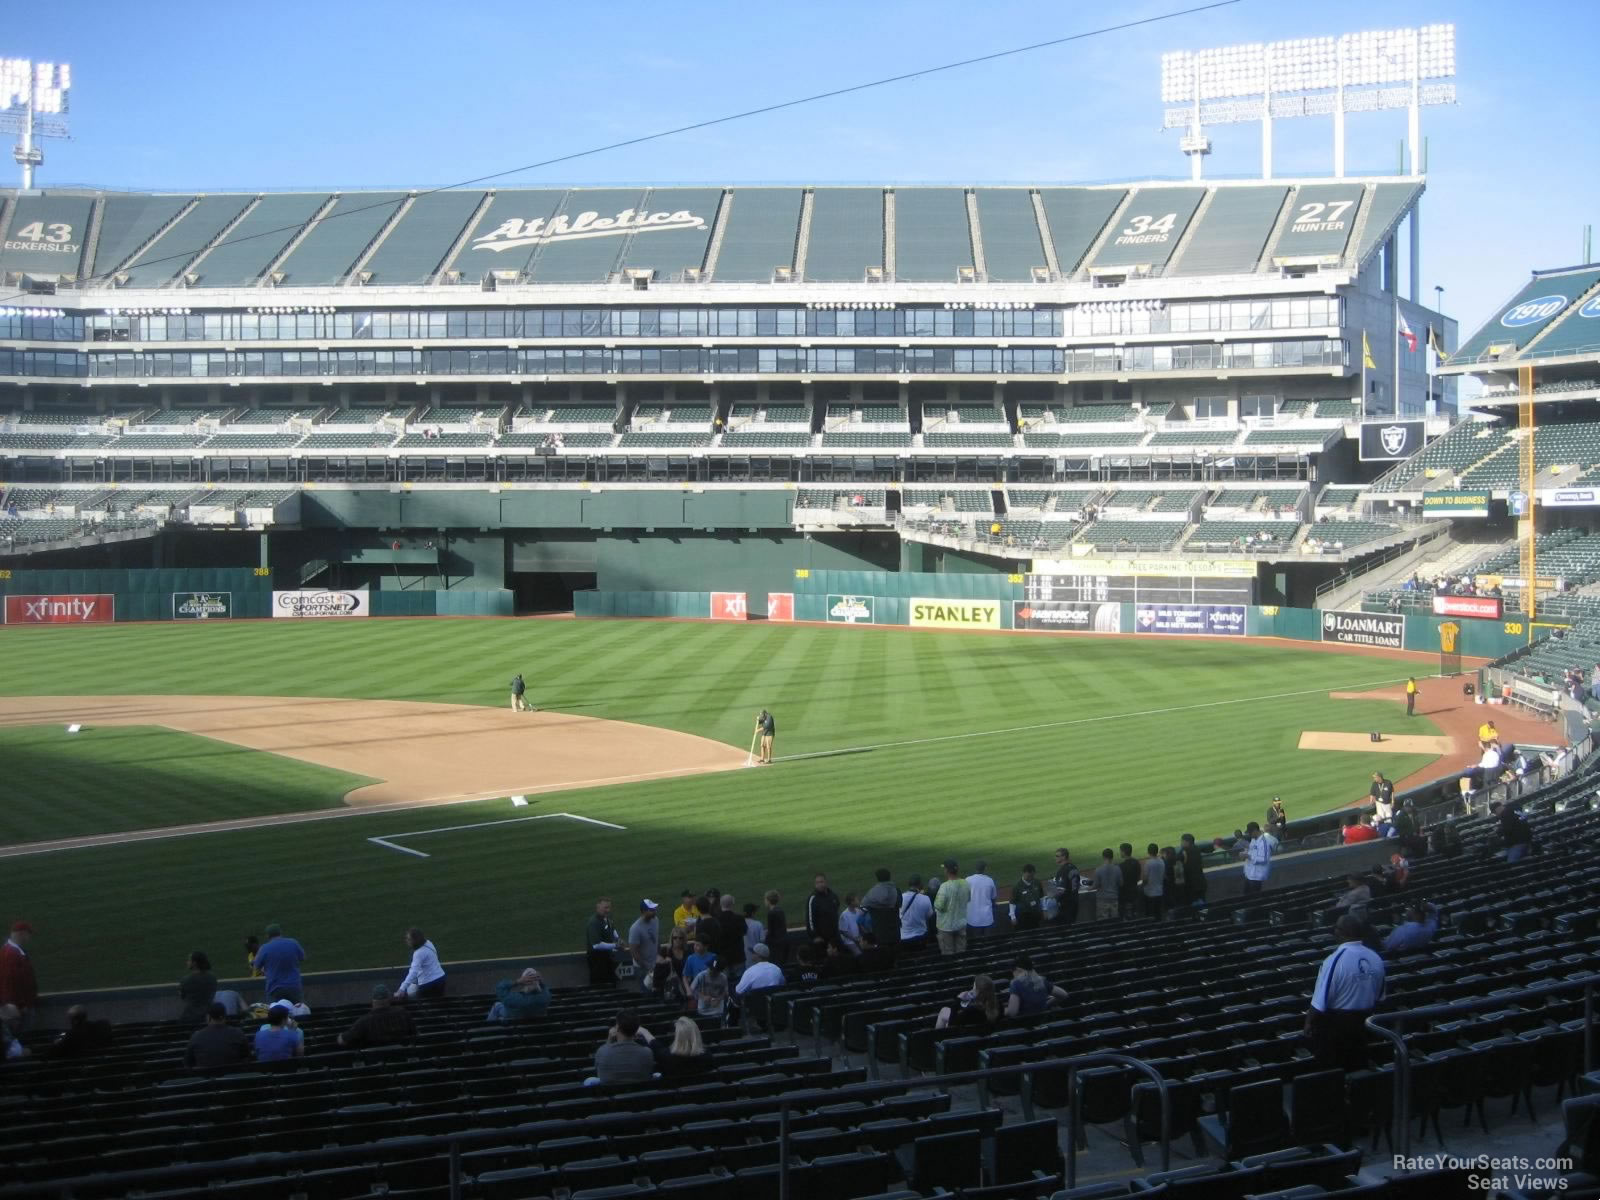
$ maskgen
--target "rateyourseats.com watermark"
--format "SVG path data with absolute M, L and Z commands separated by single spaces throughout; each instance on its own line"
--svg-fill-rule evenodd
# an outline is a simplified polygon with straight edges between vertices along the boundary
M 1444 1154 L 1420 1156 L 1393 1156 L 1394 1170 L 1410 1172 L 1445 1170 L 1467 1172 L 1465 1186 L 1472 1192 L 1563 1190 L 1568 1186 L 1566 1174 L 1576 1170 L 1575 1160 L 1567 1157 L 1478 1156 L 1462 1157 Z

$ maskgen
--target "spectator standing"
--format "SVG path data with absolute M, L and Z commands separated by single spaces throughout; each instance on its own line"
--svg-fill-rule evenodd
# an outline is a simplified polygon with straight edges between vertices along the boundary
M 550 991 L 544 986 L 541 975 L 535 968 L 529 967 L 524 970 L 516 981 L 502 980 L 496 984 L 497 999 L 485 1019 L 494 1022 L 517 1022 L 531 1020 L 544 1016 L 549 1009 Z
M 1321 964 L 1313 991 L 1305 1028 L 1319 1064 L 1348 1071 L 1363 1069 L 1367 1064 L 1365 1021 L 1375 1010 L 1384 990 L 1385 970 L 1382 958 L 1364 943 L 1365 925 L 1360 919 L 1348 913 L 1340 917 L 1334 930 L 1340 943 Z
M 26 949 L 34 932 L 30 922 L 19 920 L 12 925 L 8 940 L 0 949 L 0 1004 L 12 1004 L 18 1009 L 18 1032 L 24 1032 L 31 1026 L 38 999 L 38 988 L 34 967 Z
M 1031 862 L 1023 865 L 1022 877 L 1012 888 L 1011 903 L 1014 914 L 1014 925 L 1019 932 L 1037 929 L 1041 925 L 1042 915 L 1043 887 L 1036 877 L 1035 867 Z
M 788 927 L 786 915 L 781 906 L 781 895 L 776 889 L 767 892 L 764 898 L 768 908 L 766 923 L 766 938 L 765 943 L 769 948 L 770 953 L 776 956 L 776 961 L 780 963 L 787 957 Z
M 188 973 L 179 983 L 179 995 L 183 1005 L 179 1020 L 186 1025 L 195 1026 L 207 1021 L 208 1011 L 217 993 L 217 979 L 212 971 L 208 955 L 203 951 L 195 950 L 189 957 L 187 965 Z
M 229 1025 L 226 1006 L 214 1002 L 207 1007 L 205 1025 L 192 1034 L 185 1050 L 184 1063 L 189 1069 L 205 1069 L 224 1068 L 247 1060 L 250 1054 L 250 1040 L 241 1030 Z
M 758 904 L 748 903 L 743 906 L 743 952 L 740 959 L 747 963 L 755 946 L 763 943 L 766 928 L 758 916 L 760 909 Z
M 953 860 L 946 860 L 943 865 L 945 878 L 935 902 L 938 945 L 941 955 L 961 953 L 966 949 L 968 912 L 970 901 L 970 889 L 965 879 L 959 876 L 957 863 Z
M 628 946 L 640 990 L 645 991 L 650 989 L 655 962 L 658 956 L 659 942 L 659 929 L 657 919 L 657 903 L 647 898 L 639 902 L 639 915 L 630 928 L 628 935 Z
M 838 945 L 852 957 L 861 955 L 861 927 L 864 916 L 856 894 L 850 893 L 844 897 L 844 906 L 839 915 L 839 932 Z
M 410 1012 L 403 1006 L 394 1006 L 392 993 L 386 985 L 378 984 L 373 988 L 370 1011 L 356 1020 L 348 1030 L 338 1036 L 337 1043 L 342 1047 L 382 1046 L 407 1043 L 417 1037 L 417 1026 Z
M 1079 906 L 1078 894 L 1081 883 L 1080 874 L 1077 867 L 1072 863 L 1070 850 L 1063 847 L 1055 852 L 1055 870 L 1052 882 L 1052 892 L 1058 904 L 1055 922 L 1071 926 L 1077 922 Z
M 1270 876 L 1272 857 L 1278 847 L 1278 839 L 1272 834 L 1264 831 L 1254 822 L 1250 822 L 1246 831 L 1248 842 L 1246 850 L 1242 894 L 1253 894 L 1261 892 Z
M 1122 876 L 1119 897 L 1122 920 L 1135 919 L 1142 910 L 1142 891 L 1141 887 L 1142 871 L 1139 861 L 1133 856 L 1133 846 L 1129 843 L 1121 843 L 1120 848 L 1121 858 L 1118 865 Z
M 1491 807 L 1491 812 L 1498 817 L 1499 832 L 1506 850 L 1506 863 L 1515 863 L 1527 856 L 1532 847 L 1532 828 L 1512 804 L 1496 801 Z
M 992 933 L 994 925 L 994 904 L 997 892 L 995 881 L 986 872 L 986 860 L 980 859 L 976 862 L 974 872 L 966 877 L 969 894 L 967 921 L 969 939 L 977 940 Z
M 303 986 L 300 968 L 306 954 L 296 939 L 284 936 L 279 924 L 271 923 L 264 930 L 266 940 L 254 957 L 254 965 L 264 972 L 266 996 L 269 1002 L 285 998 L 295 1004 L 303 1003 Z
M 444 997 L 446 987 L 446 976 L 434 946 L 418 927 L 410 927 L 403 936 L 406 944 L 413 951 L 407 973 L 395 994 L 408 999 L 430 1000 Z
M 1206 903 L 1207 888 L 1204 869 L 1204 857 L 1197 845 L 1193 834 L 1185 833 L 1180 840 L 1179 857 L 1182 863 L 1184 888 L 1184 901 L 1191 908 L 1202 906 Z
M 1418 686 L 1415 677 L 1408 677 L 1405 687 L 1407 710 L 1407 717 L 1415 716 L 1415 706 L 1419 692 Z
M 697 939 L 692 944 L 692 951 L 685 960 L 683 978 L 686 987 L 715 960 L 715 954 L 707 944 Z
M 1119 897 L 1122 875 L 1114 860 L 1114 852 L 1108 848 L 1102 851 L 1100 865 L 1095 869 L 1093 877 L 1095 889 L 1095 915 L 1097 921 L 1113 920 L 1117 918 L 1119 910 Z
M 736 899 L 731 893 L 721 895 L 719 899 L 720 911 L 718 925 L 718 937 L 714 947 L 718 960 L 731 977 L 735 977 L 745 962 L 745 922 L 736 907 Z
M 728 977 L 720 962 L 713 959 L 709 965 L 689 982 L 688 993 L 697 1014 L 720 1020 L 725 1016 L 728 997 L 730 989 Z
M 920 875 L 914 874 L 909 877 L 907 889 L 900 899 L 899 919 L 901 949 L 913 952 L 922 948 L 926 943 L 929 919 L 933 914 L 932 903 L 922 888 Z
M 615 971 L 615 956 L 620 944 L 619 935 L 611 919 L 612 902 L 609 897 L 601 897 L 596 904 L 594 914 L 589 918 L 586 929 L 586 955 L 590 986 L 613 986 L 616 980 Z
M 304 1035 L 292 1018 L 293 1004 L 285 998 L 279 998 L 268 1007 L 267 1022 L 257 1030 L 254 1041 L 256 1059 L 260 1062 L 280 1061 L 304 1056 Z
M 1143 901 L 1143 913 L 1146 918 L 1159 919 L 1162 914 L 1165 894 L 1166 864 L 1161 857 L 1157 843 L 1148 843 L 1147 854 L 1141 866 L 1140 885 Z
M 1374 821 L 1380 835 L 1388 836 L 1386 826 L 1392 821 L 1395 814 L 1394 799 L 1394 785 L 1380 772 L 1374 772 L 1369 794 L 1374 804 Z
M 679 904 L 673 912 L 673 923 L 675 928 L 690 929 L 698 920 L 701 915 L 695 896 L 689 889 L 684 889 Z
M 1276 838 L 1282 840 L 1288 821 L 1285 807 L 1280 796 L 1274 796 L 1266 813 L 1265 824 L 1268 831 Z
M 838 938 L 839 899 L 829 885 L 826 876 L 820 873 L 815 876 L 813 892 L 808 896 L 806 911 L 806 927 L 809 940 L 832 944 Z
M 637 1012 L 631 1009 L 625 1009 L 618 1013 L 614 1026 L 608 1033 L 607 1040 L 597 1050 L 594 1057 L 595 1075 L 592 1082 L 605 1084 L 648 1081 L 655 1073 L 655 1057 L 650 1048 L 653 1038 L 640 1024 Z
M 863 898 L 863 905 L 882 958 L 891 965 L 898 947 L 901 930 L 900 905 L 900 893 L 893 883 L 891 871 L 886 866 L 875 870 L 875 882 Z

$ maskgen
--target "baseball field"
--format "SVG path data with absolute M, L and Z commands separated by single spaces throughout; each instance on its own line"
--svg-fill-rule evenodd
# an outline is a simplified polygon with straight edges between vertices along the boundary
M 1298 817 L 1358 799 L 1375 768 L 1398 780 L 1428 767 L 1439 754 L 1359 750 L 1368 730 L 1438 735 L 1426 715 L 1408 721 L 1394 700 L 1330 695 L 1388 688 L 1429 664 L 1397 653 L 1346 654 L 1244 639 L 986 635 L 862 628 L 625 621 L 398 621 L 201 623 L 1 630 L 0 715 L 0 917 L 29 919 L 41 985 L 49 990 L 176 981 L 192 948 L 208 950 L 223 975 L 237 975 L 243 938 L 275 920 L 307 946 L 307 970 L 402 965 L 401 928 L 421 925 L 447 960 L 576 951 L 596 896 L 611 894 L 624 929 L 644 895 L 671 906 L 682 889 L 716 885 L 745 902 L 777 887 L 797 918 L 814 871 L 827 871 L 840 894 L 868 886 L 874 866 L 927 876 L 943 858 L 985 859 L 1002 885 L 1064 844 L 1090 866 L 1102 847 L 1227 833 L 1260 816 L 1275 792 Z M 776 714 L 776 764 L 746 770 L 754 716 L 764 706 Z M 509 712 L 506 681 L 523 672 L 536 713 Z

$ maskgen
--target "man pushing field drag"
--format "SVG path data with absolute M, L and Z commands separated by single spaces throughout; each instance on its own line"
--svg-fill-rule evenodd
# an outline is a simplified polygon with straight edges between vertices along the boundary
M 773 760 L 772 755 L 775 732 L 775 721 L 771 713 L 763 707 L 756 719 L 756 732 L 759 738 L 760 748 L 759 762 L 765 764 L 771 764 Z
M 512 711 L 520 712 L 531 711 L 531 707 L 527 704 L 525 699 L 526 685 L 522 674 L 518 673 L 512 679 L 510 685 L 510 699 Z

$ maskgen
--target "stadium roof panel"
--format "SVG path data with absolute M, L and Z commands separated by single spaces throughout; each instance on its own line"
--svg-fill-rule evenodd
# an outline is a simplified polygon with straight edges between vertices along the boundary
M 1466 369 L 1474 365 L 1502 368 L 1564 356 L 1588 356 L 1600 361 L 1600 264 L 1536 273 L 1476 332 L 1462 344 L 1441 369 Z
M 1330 182 L 1238 181 L 1044 187 L 907 186 L 538 188 L 452 191 L 167 195 L 78 191 L 9 194 L 0 271 L 81 279 L 91 258 L 97 283 L 139 288 L 173 287 L 187 273 L 194 288 L 216 289 L 276 285 L 287 288 L 367 284 L 405 287 L 478 282 L 493 273 L 501 283 L 594 285 L 637 271 L 662 281 L 709 280 L 763 284 L 795 273 L 808 282 L 853 284 L 880 278 L 915 283 L 1064 280 L 1123 273 L 1194 277 L 1249 274 L 1298 260 L 1354 268 L 1375 254 L 1420 195 L 1420 178 Z

